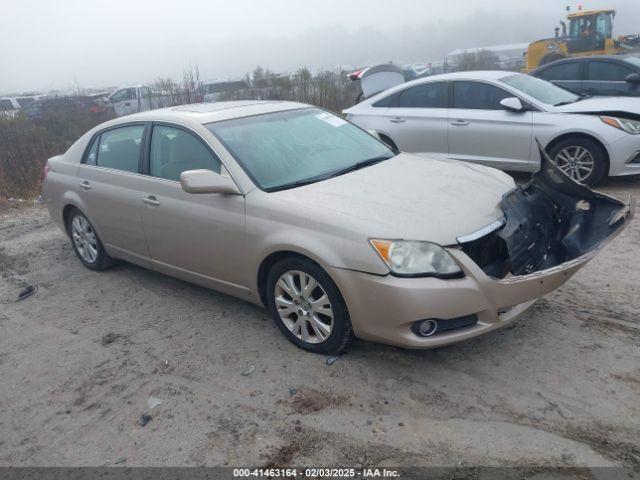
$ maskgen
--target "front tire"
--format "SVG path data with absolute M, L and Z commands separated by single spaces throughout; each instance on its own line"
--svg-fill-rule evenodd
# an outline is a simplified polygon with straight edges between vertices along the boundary
M 112 266 L 116 262 L 107 253 L 98 235 L 93 226 L 82 212 L 77 209 L 73 209 L 69 214 L 67 220 L 67 229 L 75 252 L 83 265 L 89 269 L 96 271 L 104 270 Z
M 608 172 L 608 165 L 605 152 L 602 147 L 594 141 L 587 138 L 579 137 L 571 137 L 554 144 L 548 151 L 550 158 L 553 159 L 557 166 L 573 179 L 588 186 L 593 186 L 600 182 Z
M 289 257 L 278 262 L 270 269 L 266 283 L 268 308 L 277 326 L 288 339 L 300 348 L 316 353 L 334 355 L 345 349 L 353 337 L 351 323 L 345 303 L 336 285 L 325 271 L 315 263 L 302 257 Z

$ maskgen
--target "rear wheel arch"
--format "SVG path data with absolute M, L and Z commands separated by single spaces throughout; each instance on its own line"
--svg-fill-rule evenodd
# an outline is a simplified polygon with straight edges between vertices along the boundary
M 70 236 L 69 227 L 68 229 L 69 222 L 68 222 L 70 214 L 73 212 L 71 211 L 77 210 L 84 214 L 76 205 L 72 204 L 67 204 L 63 209 L 62 214 L 65 230 L 65 231 L 69 237 Z

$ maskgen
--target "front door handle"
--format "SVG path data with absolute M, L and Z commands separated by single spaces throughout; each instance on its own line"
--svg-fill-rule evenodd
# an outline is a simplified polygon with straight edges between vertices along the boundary
M 80 183 L 79 186 L 81 188 L 84 190 L 90 190 L 92 187 L 88 181 L 84 181 Z
M 143 202 L 151 206 L 158 206 L 161 204 L 160 203 L 154 195 L 150 195 L 146 197 L 143 197 Z
M 464 120 L 459 119 L 452 122 L 451 121 L 451 125 L 458 126 L 465 126 L 469 125 L 469 122 Z
M 404 123 L 405 121 L 406 120 L 400 117 L 395 117 L 390 119 L 390 122 L 395 123 Z

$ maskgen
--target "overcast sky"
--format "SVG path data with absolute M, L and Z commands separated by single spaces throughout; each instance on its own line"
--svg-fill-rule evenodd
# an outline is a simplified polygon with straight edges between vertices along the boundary
M 258 65 L 277 71 L 289 71 L 305 65 L 313 69 L 357 66 L 393 60 L 399 62 L 423 62 L 440 59 L 452 49 L 522 42 L 553 35 L 553 29 L 565 13 L 564 6 L 592 8 L 614 6 L 617 10 L 615 34 L 639 33 L 640 0 L 594 0 L 582 2 L 553 0 L 152 0 L 2 0 L 3 21 L 0 30 L 0 93 L 58 88 L 101 87 L 150 82 L 159 77 L 179 77 L 189 64 L 197 64 L 204 79 L 218 79 L 241 76 Z

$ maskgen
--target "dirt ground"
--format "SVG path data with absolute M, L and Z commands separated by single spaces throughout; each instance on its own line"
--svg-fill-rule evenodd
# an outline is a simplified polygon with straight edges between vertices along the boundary
M 65 236 L 52 225 L 45 208 L 33 207 L 0 213 L 0 465 L 154 465 L 177 466 L 224 465 L 388 466 L 415 465 L 555 465 L 588 466 L 623 465 L 640 469 L 640 224 L 638 220 L 562 288 L 545 297 L 511 327 L 446 349 L 414 352 L 357 341 L 345 355 L 329 366 L 325 357 L 300 351 L 283 338 L 262 308 L 125 263 L 100 274 L 82 268 Z M 640 178 L 610 180 L 600 189 L 621 198 L 640 193 Z M 39 286 L 34 296 L 16 303 L 16 296 L 27 283 Z M 143 412 L 153 417 L 145 427 L 139 424 Z M 156 397 L 163 403 L 150 410 L 149 397 Z

